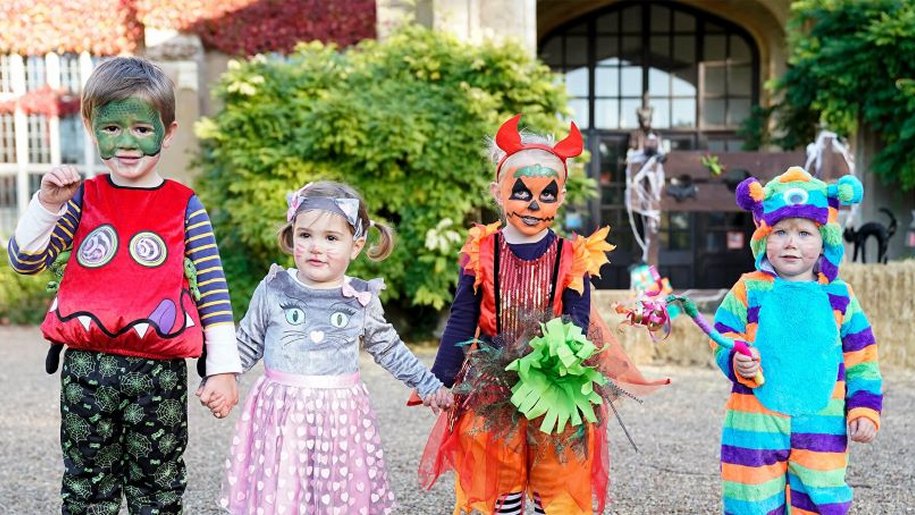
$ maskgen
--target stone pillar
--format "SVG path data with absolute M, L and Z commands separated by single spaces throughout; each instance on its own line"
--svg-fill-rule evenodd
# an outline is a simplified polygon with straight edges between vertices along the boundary
M 171 178 L 190 186 L 193 182 L 189 163 L 199 149 L 198 141 L 194 133 L 194 124 L 202 114 L 203 100 L 209 94 L 204 81 L 204 53 L 202 44 L 198 36 L 165 29 L 146 28 L 144 56 L 159 65 L 175 84 L 177 132 L 169 148 L 164 150 L 159 165 L 160 174 L 164 177 Z
M 446 31 L 455 35 L 462 41 L 477 44 L 487 40 L 502 41 L 510 39 L 518 41 L 532 54 L 536 53 L 537 36 L 536 13 L 536 0 L 416 0 L 412 2 L 405 0 L 380 0 L 376 3 L 377 13 L 377 30 L 380 40 L 388 35 L 397 25 L 406 21 L 411 21 L 438 31 Z

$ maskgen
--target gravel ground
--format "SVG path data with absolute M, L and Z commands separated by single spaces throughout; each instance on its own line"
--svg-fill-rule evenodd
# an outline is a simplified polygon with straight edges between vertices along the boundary
M 672 377 L 673 385 L 645 399 L 643 404 L 627 403 L 621 413 L 639 448 L 639 453 L 630 448 L 619 427 L 612 427 L 612 502 L 607 514 L 702 514 L 719 512 L 718 440 L 727 386 L 716 370 L 699 368 L 643 367 L 647 375 Z M 4 372 L 0 377 L 0 391 L 7 392 L 0 406 L 0 514 L 59 514 L 59 483 L 62 467 L 59 445 L 58 380 L 43 373 L 45 345 L 37 329 L 0 327 L 0 359 Z M 873 445 L 853 445 L 848 479 L 856 492 L 853 514 L 915 514 L 915 371 L 891 371 L 886 373 L 886 390 L 883 429 Z M 430 492 L 419 490 L 414 470 L 433 419 L 428 409 L 404 407 L 408 390 L 365 357 L 362 373 L 375 402 L 392 482 L 403 514 L 447 514 L 452 509 L 451 477 L 444 477 Z M 192 398 L 190 409 L 190 444 L 185 456 L 189 471 L 189 485 L 184 499 L 187 514 L 218 514 L 215 504 L 225 454 L 238 411 L 224 421 L 215 419 Z M 259 371 L 253 371 L 242 379 L 242 395 L 246 394 Z M 423 359 L 431 363 L 432 351 L 419 351 Z

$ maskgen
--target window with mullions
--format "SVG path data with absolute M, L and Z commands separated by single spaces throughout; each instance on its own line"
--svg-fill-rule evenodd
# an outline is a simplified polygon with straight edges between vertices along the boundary
M 719 151 L 740 150 L 735 131 L 749 113 L 758 96 L 758 51 L 745 31 L 720 19 L 689 7 L 650 2 L 623 2 L 587 16 L 545 37 L 541 46 L 540 57 L 553 69 L 564 74 L 576 122 L 581 126 L 604 131 L 628 131 L 638 128 L 637 109 L 641 108 L 643 95 L 648 95 L 652 112 L 652 127 L 662 132 L 682 135 L 676 140 L 680 149 L 715 147 Z

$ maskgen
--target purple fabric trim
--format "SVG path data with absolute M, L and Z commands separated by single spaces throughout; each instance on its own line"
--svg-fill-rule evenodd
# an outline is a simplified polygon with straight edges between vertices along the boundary
M 759 319 L 759 314 L 760 306 L 754 306 L 749 308 L 748 307 L 747 316 L 747 323 L 758 323 Z
M 721 450 L 721 463 L 727 463 L 755 467 L 774 464 L 778 462 L 783 462 L 788 459 L 789 451 L 785 449 L 779 450 L 753 449 L 726 445 L 722 445 Z
M 847 295 L 840 295 L 828 293 L 828 297 L 831 305 L 833 309 L 838 311 L 844 314 L 848 305 L 851 301 Z
M 793 433 L 791 436 L 791 447 L 794 449 L 802 449 L 820 452 L 845 452 L 847 449 L 847 438 L 845 434 L 838 435 L 834 435 L 815 433 Z
M 785 515 L 786 513 L 786 507 L 783 505 L 778 508 L 775 509 L 768 512 L 767 515 Z
M 851 352 L 858 351 L 866 347 L 875 343 L 875 339 L 871 327 L 868 327 L 857 333 L 847 334 L 843 339 L 843 352 Z
M 820 270 L 827 278 L 830 282 L 834 280 L 838 275 L 838 266 L 830 261 L 824 257 L 825 258 L 820 259 L 819 266 L 820 264 Z
M 723 334 L 728 333 L 741 333 L 733 328 L 720 322 L 715 322 L 714 327 L 717 331 Z
M 753 395 L 753 389 L 750 388 L 741 383 L 737 382 L 736 376 L 732 369 L 732 381 L 734 381 L 734 385 L 732 388 L 732 393 L 751 395 Z M 733 363 L 733 355 L 735 351 L 731 351 L 731 363 Z
M 819 207 L 808 204 L 783 206 L 770 213 L 766 213 L 762 216 L 768 226 L 773 226 L 782 219 L 789 218 L 803 218 L 812 220 L 821 224 L 827 223 L 828 219 L 828 209 L 825 207 Z
M 850 508 L 851 502 L 816 505 L 805 492 L 798 491 L 791 488 L 791 505 L 800 509 L 824 515 L 845 515 Z
M 851 395 L 846 404 L 846 409 L 849 410 L 856 408 L 868 408 L 880 413 L 882 410 L 882 395 L 860 390 Z
M 845 363 L 840 361 L 837 376 L 837 381 L 844 381 L 846 377 L 846 370 Z

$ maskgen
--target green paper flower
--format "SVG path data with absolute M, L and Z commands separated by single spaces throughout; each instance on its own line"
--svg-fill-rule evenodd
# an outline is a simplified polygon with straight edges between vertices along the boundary
M 505 369 L 517 371 L 519 378 L 512 390 L 511 403 L 529 420 L 544 416 L 539 429 L 546 433 L 562 433 L 567 423 L 577 427 L 585 420 L 592 423 L 597 421 L 592 405 L 602 405 L 602 398 L 595 390 L 595 384 L 604 385 L 609 380 L 594 368 L 582 364 L 598 350 L 585 336 L 579 327 L 570 322 L 565 323 L 558 317 L 540 325 L 542 334 L 529 342 L 531 352 L 509 364 Z

